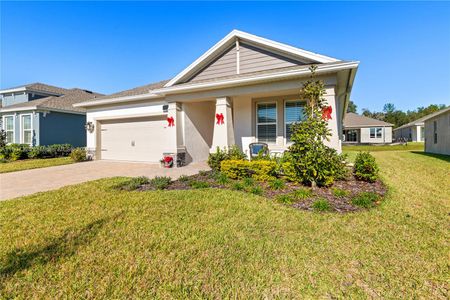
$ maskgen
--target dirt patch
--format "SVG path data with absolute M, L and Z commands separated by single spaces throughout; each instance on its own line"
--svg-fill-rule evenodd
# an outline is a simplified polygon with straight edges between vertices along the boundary
M 380 180 L 372 183 L 356 180 L 354 176 L 350 175 L 346 180 L 336 181 L 332 187 L 310 187 L 297 183 L 285 182 L 283 187 L 278 189 L 273 189 L 268 182 L 260 182 L 252 181 L 248 182 L 236 180 L 230 180 L 226 183 L 219 183 L 220 180 L 212 171 L 202 172 L 195 175 L 183 177 L 172 182 L 165 190 L 186 190 L 204 188 L 209 188 L 232 189 L 237 190 L 236 185 L 240 186 L 239 190 L 243 192 L 258 194 L 273 201 L 278 201 L 283 197 L 289 201 L 284 203 L 294 208 L 303 210 L 314 211 L 314 203 L 318 200 L 326 200 L 330 206 L 330 211 L 341 213 L 354 212 L 368 208 L 352 204 L 352 199 L 357 196 L 365 193 L 374 194 L 377 200 L 372 203 L 371 207 L 379 205 L 383 199 L 387 191 L 386 187 Z M 156 190 L 149 184 L 140 186 L 139 190 Z M 296 194 L 297 190 L 302 190 L 308 196 L 300 197 Z

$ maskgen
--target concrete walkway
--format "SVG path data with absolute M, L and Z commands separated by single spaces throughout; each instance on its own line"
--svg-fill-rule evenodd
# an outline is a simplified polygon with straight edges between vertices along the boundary
M 157 164 L 127 162 L 105 161 L 92 161 L 80 163 L 36 169 L 0 174 L 0 201 L 31 194 L 60 188 L 64 186 L 71 185 L 102 178 L 118 176 L 146 176 L 150 178 L 157 176 L 169 176 L 173 179 L 177 178 L 181 175 L 192 175 L 201 170 L 207 170 L 209 169 L 206 163 L 193 163 L 181 168 L 176 168 L 168 169 L 162 168 Z

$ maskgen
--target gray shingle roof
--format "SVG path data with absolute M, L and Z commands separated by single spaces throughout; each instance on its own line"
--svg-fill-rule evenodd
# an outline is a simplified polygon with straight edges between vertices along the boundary
M 347 113 L 345 116 L 344 121 L 343 123 L 344 127 L 351 128 L 363 127 L 380 126 L 393 126 L 393 124 L 382 121 L 364 116 L 353 113 Z
M 4 89 L 2 90 L 7 90 L 23 88 L 28 91 L 40 92 L 52 94 L 59 95 L 65 94 L 68 90 L 69 89 L 54 86 L 37 82 L 38 83 L 33 83 L 20 86 Z
M 7 106 L 2 109 L 14 110 L 12 109 L 22 109 L 31 108 L 37 107 L 37 109 L 46 109 L 53 110 L 51 109 L 59 110 L 79 112 L 85 112 L 85 109 L 77 107 L 73 107 L 73 104 L 82 102 L 92 100 L 97 97 L 104 96 L 101 94 L 92 92 L 76 88 L 72 89 L 66 90 L 64 95 L 60 96 L 51 96 L 30 101 Z
M 149 93 L 150 90 L 162 88 L 169 80 L 165 80 L 157 82 L 156 82 L 145 85 L 130 89 L 115 93 L 95 98 L 95 100 L 108 99 L 123 97 L 128 96 L 132 96 L 144 94 Z
M 403 125 L 394 129 L 395 130 L 406 128 L 412 126 L 422 126 L 424 125 L 424 121 L 437 115 L 438 115 L 450 107 L 446 107 L 448 108 L 445 108 L 436 112 L 429 114 L 416 120 Z

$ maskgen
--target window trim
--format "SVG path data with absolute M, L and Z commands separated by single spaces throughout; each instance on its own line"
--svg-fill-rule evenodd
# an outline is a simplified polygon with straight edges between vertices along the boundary
M 32 145 L 33 143 L 33 128 L 34 130 L 33 123 L 33 115 L 32 113 L 28 113 L 26 114 L 21 114 L 20 117 L 20 143 Z M 23 120 L 25 116 L 30 116 L 30 129 L 27 129 L 27 131 L 30 131 L 31 135 L 31 139 L 30 143 L 25 143 L 24 138 L 24 124 Z
M 258 125 L 271 125 L 275 124 L 276 127 L 275 132 L 275 142 L 270 142 L 264 141 L 264 143 L 266 143 L 270 145 L 275 145 L 277 144 L 278 132 L 278 104 L 276 100 L 270 101 L 272 100 L 267 100 L 269 101 L 260 101 L 255 103 L 255 130 L 255 141 L 260 142 L 258 138 Z M 275 104 L 275 108 L 276 112 L 275 116 L 276 118 L 275 122 L 267 123 L 259 123 L 258 120 L 258 105 L 262 105 L 260 104 Z
M 369 138 L 372 139 L 379 139 L 383 138 L 383 127 L 370 127 L 369 130 Z M 380 137 L 377 137 L 377 129 L 381 129 L 380 133 Z M 372 137 L 372 133 L 371 132 L 373 128 L 375 130 L 374 137 Z
M 434 122 L 433 120 L 433 143 L 436 144 L 438 143 L 438 125 L 437 125 L 438 123 L 436 119 Z
M 286 145 L 290 145 L 293 143 L 290 141 L 288 141 L 287 137 L 287 133 L 286 126 L 288 123 L 286 120 L 286 104 L 290 102 L 300 102 L 304 104 L 304 108 L 307 104 L 307 102 L 306 100 L 298 99 L 290 99 L 288 100 L 284 100 L 283 103 L 283 134 L 284 144 Z M 295 123 L 293 122 L 289 122 L 289 124 Z
M 16 143 L 15 142 L 15 133 L 16 129 L 15 122 L 15 115 L 3 115 L 2 118 L 2 128 L 5 132 L 6 133 L 12 130 L 7 130 L 6 123 L 6 118 L 11 117 L 13 121 L 12 123 L 13 125 L 12 133 L 13 139 L 12 137 L 12 142 L 7 143 L 10 144 Z

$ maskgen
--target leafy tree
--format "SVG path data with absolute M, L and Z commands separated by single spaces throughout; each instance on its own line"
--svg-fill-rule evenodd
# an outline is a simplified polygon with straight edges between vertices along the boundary
M 343 158 L 338 154 L 336 150 L 326 146 L 323 141 L 329 140 L 330 132 L 327 125 L 327 120 L 323 117 L 323 113 L 327 106 L 324 96 L 326 94 L 324 81 L 314 79 L 316 66 L 310 68 L 311 74 L 311 78 L 305 82 L 300 92 L 301 99 L 307 99 L 307 105 L 305 108 L 306 120 L 293 124 L 293 132 L 291 139 L 293 143 L 289 149 L 289 156 L 295 171 L 295 175 L 298 180 L 307 184 L 324 186 L 332 184 L 334 180 L 345 175 L 346 170 L 343 164 Z
M 354 102 L 350 100 L 347 108 L 347 112 L 356 113 L 357 113 L 357 106 Z

